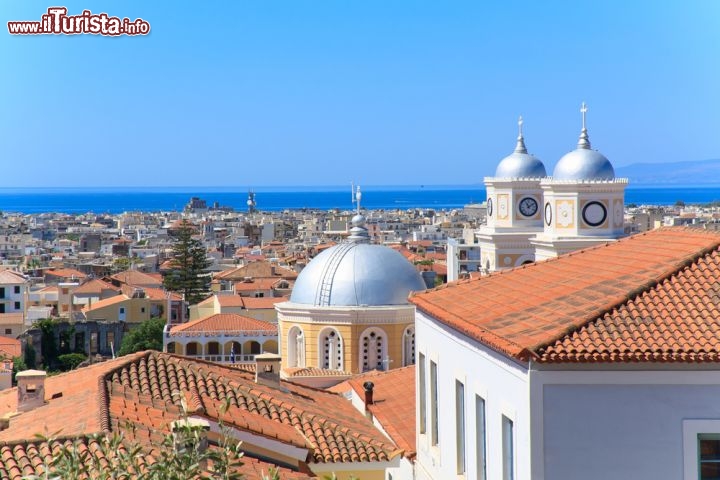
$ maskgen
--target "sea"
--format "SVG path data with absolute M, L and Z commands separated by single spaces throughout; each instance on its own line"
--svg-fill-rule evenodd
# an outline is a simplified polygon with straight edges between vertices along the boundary
M 206 201 L 209 207 L 215 205 L 232 208 L 238 211 L 247 211 L 248 191 L 254 191 L 258 210 L 274 212 L 286 210 L 307 209 L 329 210 L 334 209 L 349 210 L 353 208 L 350 185 L 343 187 L 178 187 L 38 188 L 0 188 L 0 211 L 26 214 L 49 213 L 104 213 L 115 214 L 130 211 L 154 212 L 182 210 L 191 197 L 198 197 Z M 469 204 L 483 202 L 487 196 L 482 185 L 446 186 L 371 186 L 363 187 L 362 208 L 390 210 L 425 209 L 448 210 L 461 208 Z M 650 205 L 672 205 L 679 201 L 689 204 L 703 204 L 720 201 L 720 186 L 679 186 L 627 187 L 625 198 L 627 204 Z

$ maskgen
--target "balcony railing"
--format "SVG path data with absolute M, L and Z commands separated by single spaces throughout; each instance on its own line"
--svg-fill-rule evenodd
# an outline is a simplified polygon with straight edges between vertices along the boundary
M 185 355 L 185 357 L 220 363 L 233 363 L 231 355 L 220 355 L 222 354 L 214 355 L 208 354 L 206 355 Z M 236 354 L 235 357 L 234 363 L 255 363 L 255 354 Z
M 230 330 L 219 332 L 214 331 L 204 332 L 185 332 L 181 331 L 177 332 L 170 332 L 166 333 L 166 338 L 206 338 L 210 339 L 248 337 L 277 337 L 278 333 L 277 330 L 251 330 L 229 331 Z

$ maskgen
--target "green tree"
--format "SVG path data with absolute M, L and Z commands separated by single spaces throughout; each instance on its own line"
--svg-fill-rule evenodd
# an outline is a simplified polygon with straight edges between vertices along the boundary
M 34 348 L 31 344 L 27 344 L 24 351 L 24 364 L 28 367 L 26 368 L 32 369 L 36 368 L 36 352 Z
M 23 357 L 13 357 L 13 361 L 12 380 L 13 384 L 15 384 L 15 380 L 16 374 L 22 371 L 28 370 L 29 368 L 25 361 Z
M 58 355 L 58 360 L 60 363 L 62 371 L 69 371 L 75 369 L 81 363 L 87 359 L 86 355 L 79 353 L 70 353 L 66 354 Z
M 56 323 L 53 319 L 48 318 L 39 320 L 35 323 L 35 327 L 40 329 L 41 333 L 41 352 L 43 363 L 48 367 L 46 368 L 51 369 L 57 364 L 58 350 L 57 342 L 55 337 Z
M 128 332 L 123 337 L 120 349 L 117 354 L 121 356 L 144 350 L 153 350 L 162 351 L 163 347 L 163 329 L 165 325 L 165 320 L 160 318 L 153 318 L 142 323 Z
M 171 259 L 172 267 L 171 271 L 167 273 L 164 279 L 164 285 L 168 290 L 183 294 L 186 301 L 192 304 L 197 303 L 205 298 L 209 292 L 211 277 L 207 274 L 207 270 L 211 263 L 207 256 L 207 252 L 201 241 L 193 236 L 197 233 L 195 226 L 184 219 L 174 234 L 175 239 L 172 248 L 172 255 Z

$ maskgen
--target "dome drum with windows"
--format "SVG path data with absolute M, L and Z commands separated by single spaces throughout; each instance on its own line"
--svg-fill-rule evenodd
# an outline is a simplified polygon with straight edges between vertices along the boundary
M 361 195 L 358 187 L 355 199 L 358 205 L 347 240 L 326 250 L 310 261 L 297 278 L 289 301 L 276 305 L 283 347 L 283 369 L 307 367 L 354 373 L 375 369 L 384 370 L 414 363 L 414 307 L 407 302 L 410 292 L 426 289 L 425 283 L 416 268 L 398 252 L 385 246 L 372 244 L 359 205 Z

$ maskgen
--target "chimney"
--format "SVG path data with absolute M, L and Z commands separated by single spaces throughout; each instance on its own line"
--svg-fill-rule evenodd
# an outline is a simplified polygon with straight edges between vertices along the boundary
M 273 353 L 265 353 L 261 354 L 255 355 L 256 369 L 256 383 L 262 384 L 278 388 L 280 385 L 280 374 L 281 356 Z
M 46 372 L 37 370 L 28 370 L 17 373 L 16 378 L 18 394 L 18 404 L 17 411 L 24 412 L 30 411 L 45 404 L 45 392 L 44 385 L 46 377 Z
M 365 411 L 368 412 L 368 407 L 373 404 L 373 395 L 374 383 L 370 381 L 363 382 L 364 395 L 364 399 Z
M 179 454 L 196 451 L 202 454 L 207 450 L 208 444 L 208 433 L 210 429 L 210 425 L 208 421 L 202 418 L 196 417 L 188 417 L 179 420 L 173 421 L 171 425 L 174 449 Z M 204 469 L 207 465 L 201 465 Z

